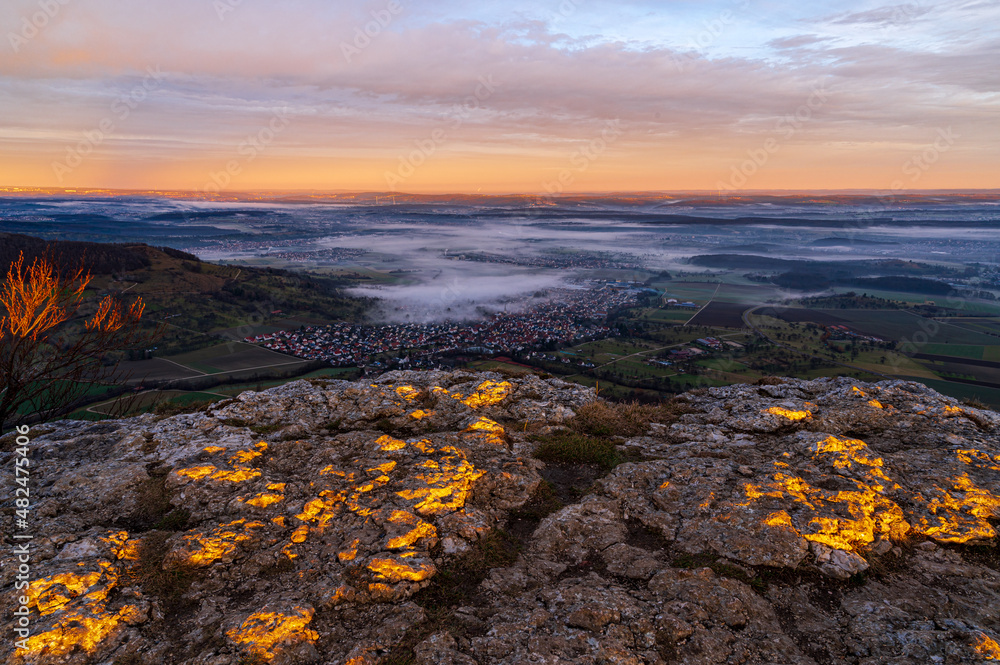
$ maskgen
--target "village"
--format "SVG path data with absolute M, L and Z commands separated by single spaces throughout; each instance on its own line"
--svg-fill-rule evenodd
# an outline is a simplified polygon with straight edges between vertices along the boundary
M 491 355 L 501 352 L 515 353 L 534 348 L 546 348 L 606 337 L 614 332 L 607 324 L 608 313 L 636 305 L 638 289 L 605 286 L 597 289 L 553 291 L 551 300 L 522 312 L 498 312 L 478 321 L 450 321 L 427 323 L 364 325 L 342 323 L 257 335 L 245 340 L 272 350 L 311 360 L 329 360 L 333 366 L 380 366 L 393 355 L 407 354 L 396 359 L 401 365 L 430 366 L 433 357 L 450 353 L 466 353 L 478 355 Z

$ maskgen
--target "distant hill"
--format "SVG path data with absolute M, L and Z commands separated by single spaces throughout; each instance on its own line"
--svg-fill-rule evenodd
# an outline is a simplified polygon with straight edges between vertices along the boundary
M 23 253 L 28 264 L 38 257 L 46 253 L 50 254 L 57 263 L 65 268 L 74 267 L 84 263 L 93 275 L 108 275 L 118 272 L 143 269 L 151 267 L 151 262 L 141 246 L 67 241 L 50 241 L 22 234 L 0 233 L 0 265 L 5 276 L 9 265 Z M 197 257 L 183 253 L 191 260 L 198 261 Z
M 196 256 L 176 249 L 138 244 L 113 244 L 67 241 L 49 241 L 21 234 L 0 234 L 0 280 L 5 278 L 9 265 L 23 252 L 27 263 L 47 252 L 66 272 L 82 265 L 93 275 L 87 295 L 95 300 L 106 294 L 119 293 L 128 298 L 141 295 L 146 304 L 145 319 L 151 327 L 166 321 L 167 328 L 156 355 L 191 350 L 216 343 L 223 331 L 227 339 L 240 338 L 255 333 L 262 326 L 285 327 L 323 321 L 356 320 L 362 317 L 367 305 L 366 301 L 343 294 L 334 282 L 328 279 L 271 268 L 224 266 L 202 261 Z

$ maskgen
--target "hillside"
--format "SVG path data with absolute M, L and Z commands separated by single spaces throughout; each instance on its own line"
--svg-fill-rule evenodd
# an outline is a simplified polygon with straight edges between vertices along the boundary
M 152 415 L 97 424 L 65 421 L 35 428 L 31 435 L 32 548 L 28 652 L 14 654 L 12 639 L 0 646 L 0 658 L 11 663 L 228 665 L 238 663 L 400 664 L 643 663 L 906 664 L 979 662 L 1000 656 L 1000 562 L 996 530 L 1000 499 L 1000 414 L 966 407 L 917 383 L 860 384 L 847 379 L 773 380 L 688 393 L 660 406 L 615 405 L 595 400 L 593 390 L 558 380 L 466 372 L 392 372 L 371 382 L 301 381 L 213 405 L 201 412 L 160 419 Z M 0 557 L 0 605 L 6 634 L 14 635 L 16 560 L 8 546 Z M 0 440 L 0 464 L 11 470 L 17 451 L 12 435 Z M 5 534 L 21 533 L 9 500 L 0 519 Z M 14 473 L 2 475 L 4 496 L 14 497 Z
M 127 297 L 141 296 L 147 304 L 145 319 L 150 329 L 166 321 L 164 335 L 158 342 L 158 356 L 184 352 L 218 343 L 219 338 L 239 339 L 268 326 L 292 328 L 318 321 L 353 320 L 361 316 L 365 308 L 364 301 L 346 296 L 329 280 L 277 269 L 225 266 L 200 261 L 196 256 L 175 249 L 138 244 L 114 244 L 67 241 L 47 241 L 24 235 L 0 233 L 0 266 L 5 277 L 7 267 L 23 250 L 27 263 L 47 251 L 62 267 L 83 265 L 94 277 L 87 294 L 95 300 L 107 293 L 120 293 Z

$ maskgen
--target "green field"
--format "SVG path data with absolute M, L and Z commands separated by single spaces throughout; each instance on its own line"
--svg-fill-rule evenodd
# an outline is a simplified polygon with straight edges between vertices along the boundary
M 698 312 L 691 310 L 684 310 L 672 309 L 651 309 L 643 310 L 638 318 L 642 320 L 661 321 L 677 324 L 683 324 L 692 318 Z
M 920 347 L 920 352 L 930 354 L 947 356 L 977 360 L 983 360 L 985 350 L 990 347 L 970 345 L 930 343 Z
M 846 320 L 845 325 L 865 333 L 889 340 L 900 341 L 904 339 L 918 343 L 925 338 L 933 344 L 981 345 L 993 345 L 997 338 L 933 320 L 920 317 L 904 311 L 892 310 L 863 310 L 835 309 L 833 310 L 815 310 L 821 313 L 839 317 Z
M 151 411 L 159 404 L 167 403 L 178 406 L 185 406 L 195 403 L 221 401 L 248 391 L 257 391 L 282 385 L 298 380 L 314 378 L 350 378 L 357 370 L 353 368 L 327 368 L 308 373 L 301 376 L 285 379 L 267 380 L 249 383 L 225 385 L 203 391 L 155 390 L 142 393 L 135 399 L 127 415 L 135 415 Z M 76 410 L 66 418 L 78 420 L 99 420 L 104 418 L 112 408 L 115 400 Z M 133 395 L 127 395 L 122 399 L 133 399 Z M 101 394 L 95 390 L 94 394 Z
M 943 394 L 960 400 L 969 399 L 976 399 L 995 409 L 1000 409 L 1000 389 L 949 382 L 944 380 L 908 377 L 900 377 L 908 380 L 912 380 L 923 384 Z

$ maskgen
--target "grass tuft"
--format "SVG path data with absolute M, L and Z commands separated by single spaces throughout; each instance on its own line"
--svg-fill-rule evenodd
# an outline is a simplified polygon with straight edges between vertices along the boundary
M 608 472 L 627 459 L 619 452 L 613 442 L 605 438 L 590 436 L 570 431 L 563 431 L 553 434 L 533 437 L 538 444 L 533 454 L 536 458 L 548 463 L 567 464 L 589 464 L 596 465 Z
M 543 480 L 527 503 L 520 508 L 511 512 L 510 517 L 512 521 L 519 520 L 526 520 L 533 523 L 537 523 L 552 513 L 562 508 L 564 504 L 560 500 L 552 483 Z
M 977 398 L 973 397 L 969 397 L 962 400 L 962 403 L 966 406 L 973 408 L 984 410 L 988 410 L 990 407 L 983 402 Z
M 190 511 L 183 508 L 173 510 L 168 513 L 153 526 L 154 529 L 165 531 L 181 531 L 186 530 L 190 517 Z
M 168 417 L 183 414 L 199 412 L 204 410 L 215 403 L 211 400 L 202 400 L 185 403 L 181 403 L 168 400 L 164 400 L 156 404 L 153 408 L 153 413 L 158 416 Z
M 567 424 L 578 433 L 596 436 L 622 436 L 626 437 L 642 435 L 648 432 L 652 423 L 668 425 L 673 423 L 690 410 L 682 401 L 668 401 L 657 404 L 617 403 L 595 400 L 580 407 L 574 417 Z
M 181 597 L 187 592 L 195 578 L 193 569 L 183 566 L 176 566 L 165 569 L 163 565 L 168 549 L 167 540 L 172 534 L 165 531 L 154 531 L 142 537 L 138 552 L 138 559 L 134 565 L 128 568 L 125 574 L 129 584 L 137 584 L 147 593 L 160 599 L 167 614 L 174 614 L 184 609 L 186 604 Z

